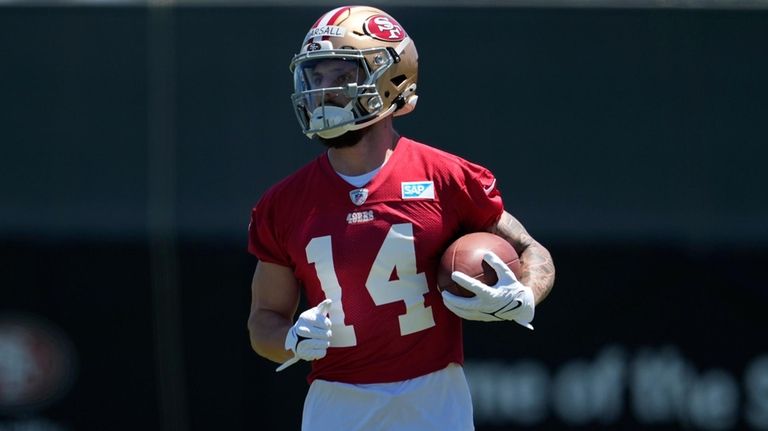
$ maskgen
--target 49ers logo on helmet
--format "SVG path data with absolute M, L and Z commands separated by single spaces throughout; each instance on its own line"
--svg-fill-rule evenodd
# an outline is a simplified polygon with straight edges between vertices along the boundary
M 406 36 L 405 32 L 401 26 L 391 17 L 384 15 L 373 15 L 366 20 L 364 24 L 364 29 L 365 33 L 376 39 L 384 41 L 392 41 L 394 42 L 403 40 Z

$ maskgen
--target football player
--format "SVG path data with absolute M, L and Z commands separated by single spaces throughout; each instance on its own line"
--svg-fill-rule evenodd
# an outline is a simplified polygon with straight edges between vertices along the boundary
M 294 76 L 293 106 L 304 135 L 324 143 L 327 151 L 269 189 L 253 208 L 249 230 L 249 251 L 259 258 L 252 282 L 252 303 L 248 324 L 252 347 L 259 355 L 286 366 L 298 360 L 312 361 L 302 421 L 302 430 L 473 430 L 471 398 L 462 367 L 463 356 L 461 320 L 512 321 L 530 329 L 535 307 L 549 292 L 554 282 L 554 266 L 550 255 L 504 207 L 495 177 L 487 168 L 397 134 L 392 118 L 412 112 L 417 102 L 418 55 L 414 42 L 393 16 L 373 7 L 351 6 L 333 9 L 319 18 L 309 30 L 290 66 Z M 493 253 L 484 257 L 499 273 L 499 283 L 489 287 L 461 273 L 453 275 L 456 282 L 475 293 L 473 298 L 458 297 L 437 289 L 436 270 L 443 250 L 462 233 L 487 230 L 508 240 L 521 256 L 522 274 L 520 279 Z M 309 307 L 294 320 L 302 293 Z

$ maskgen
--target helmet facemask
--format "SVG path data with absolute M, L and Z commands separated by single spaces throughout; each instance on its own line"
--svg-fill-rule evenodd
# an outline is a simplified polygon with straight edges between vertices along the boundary
M 377 82 L 399 59 L 392 48 L 377 47 L 360 50 L 352 49 L 333 49 L 317 51 L 308 51 L 296 56 L 290 66 L 294 76 L 294 92 L 291 98 L 299 121 L 305 134 L 309 137 L 316 135 L 328 139 L 340 136 L 350 130 L 357 130 L 372 124 L 394 111 L 397 107 L 393 104 L 384 112 L 383 98 L 377 87 Z

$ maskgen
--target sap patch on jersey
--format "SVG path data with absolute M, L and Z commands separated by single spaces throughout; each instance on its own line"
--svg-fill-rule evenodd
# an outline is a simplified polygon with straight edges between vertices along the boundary
M 402 199 L 435 199 L 434 188 L 434 183 L 431 181 L 417 181 L 415 182 L 402 182 L 401 187 Z

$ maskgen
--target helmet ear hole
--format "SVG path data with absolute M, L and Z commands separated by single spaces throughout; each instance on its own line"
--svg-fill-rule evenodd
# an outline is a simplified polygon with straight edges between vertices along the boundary
M 395 87 L 399 87 L 407 78 L 406 75 L 402 74 L 391 78 L 391 80 L 390 80 Z

